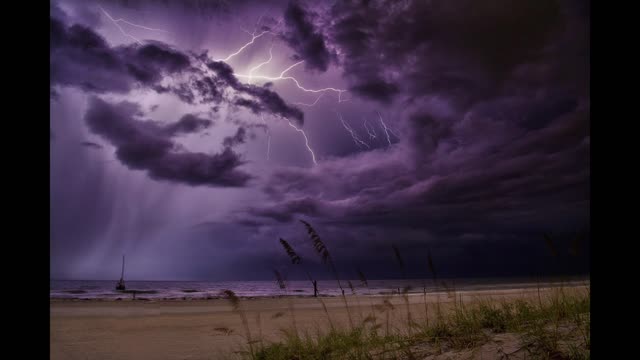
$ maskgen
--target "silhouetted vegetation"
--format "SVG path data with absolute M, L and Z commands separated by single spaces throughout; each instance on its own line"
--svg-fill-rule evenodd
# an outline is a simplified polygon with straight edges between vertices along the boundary
M 249 350 L 241 353 L 252 359 L 418 359 L 445 354 L 454 358 L 482 358 L 483 351 L 489 351 L 486 358 L 575 359 L 590 359 L 590 289 L 588 284 L 582 288 L 561 286 L 542 292 L 538 284 L 537 297 L 503 298 L 499 301 L 485 298 L 475 298 L 457 291 L 455 285 L 438 279 L 431 249 L 427 251 L 426 266 L 434 285 L 435 311 L 430 314 L 426 283 L 423 279 L 424 316 L 416 316 L 411 312 L 410 289 L 407 285 L 400 291 L 379 298 L 367 296 L 370 306 L 361 306 L 357 286 L 350 280 L 346 280 L 351 295 L 358 304 L 359 321 L 355 324 L 334 263 L 327 247 L 311 224 L 301 220 L 321 262 L 328 265 L 340 288 L 350 327 L 336 326 L 322 298 L 317 298 L 327 317 L 330 327 L 323 332 L 320 328 L 313 334 L 306 328 L 299 330 L 296 325 L 293 304 L 289 302 L 294 331 L 283 330 L 283 336 L 279 341 L 265 344 L 261 336 L 258 340 L 253 341 L 239 298 L 229 289 L 223 293 L 243 321 Z M 303 260 L 285 239 L 279 240 L 293 265 L 301 266 Z M 407 266 L 398 247 L 392 244 L 393 255 L 406 281 Z M 502 335 L 513 340 L 517 347 L 508 351 L 496 346 L 496 338 Z M 399 309 L 396 305 L 405 303 L 407 320 L 400 324 L 390 321 Z M 552 256 L 558 256 L 558 248 L 549 234 L 543 234 L 543 239 Z M 579 234 L 571 242 L 569 252 L 572 256 L 578 256 L 583 234 Z M 357 279 L 371 296 L 368 279 L 360 269 L 356 268 Z M 278 287 L 286 292 L 286 283 L 279 270 L 274 270 Z M 225 328 L 215 328 L 228 336 L 233 331 Z M 283 316 L 284 312 L 277 312 L 270 317 L 274 319 Z M 308 279 L 314 282 L 309 273 L 305 270 Z M 260 343 L 258 350 L 253 347 L 256 342 Z M 441 293 L 447 294 L 441 301 Z

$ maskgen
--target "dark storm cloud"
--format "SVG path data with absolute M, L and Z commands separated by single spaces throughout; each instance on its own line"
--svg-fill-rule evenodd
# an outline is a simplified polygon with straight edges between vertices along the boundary
M 85 141 L 81 142 L 81 145 L 88 148 L 101 149 L 103 148 L 103 146 L 99 144 L 92 142 L 88 141 Z
M 152 84 L 158 82 L 163 74 L 167 74 L 178 73 L 188 68 L 190 64 L 188 56 L 178 51 L 169 48 L 167 45 L 160 42 L 153 42 L 147 41 L 144 45 L 134 47 L 125 47 L 121 50 L 128 70 L 137 80 L 144 84 Z
M 234 75 L 234 72 L 232 67 L 226 63 L 222 61 L 212 61 L 207 64 L 207 67 L 216 73 L 219 78 L 225 82 L 230 86 L 234 88 L 240 88 L 242 85 Z
M 202 103 L 220 103 L 222 100 L 222 93 L 219 87 L 214 80 L 208 77 L 201 78 L 195 78 L 191 85 L 202 97 Z M 185 89 L 180 89 L 184 92 Z
M 226 14 L 235 7 L 246 4 L 251 2 L 247 0 L 236 0 L 232 1 L 226 0 L 140 0 L 136 1 L 122 0 L 115 0 L 111 2 L 121 5 L 126 8 L 149 7 L 159 7 L 163 8 L 170 7 L 175 7 L 180 8 L 201 16 L 224 13 Z
M 398 86 L 392 83 L 389 83 L 381 79 L 371 78 L 366 80 L 366 81 L 350 87 L 350 91 L 360 95 L 374 100 L 379 101 L 386 103 L 390 102 L 393 98 L 398 92 Z
M 286 202 L 278 204 L 272 207 L 258 208 L 252 208 L 248 210 L 248 213 L 253 216 L 260 218 L 267 218 L 272 219 L 278 222 L 291 222 L 296 214 L 303 214 L 309 216 L 316 216 L 320 214 L 319 208 L 321 207 L 321 202 L 311 197 L 302 197 L 302 198 L 290 200 Z
M 138 44 L 111 47 L 104 38 L 89 28 L 78 24 L 68 26 L 56 17 L 51 16 L 50 21 L 50 83 L 52 87 L 58 85 L 79 87 L 87 92 L 102 93 L 110 92 L 126 93 L 137 87 L 148 88 L 160 93 L 170 92 L 175 95 L 182 101 L 189 104 L 210 104 L 214 107 L 223 102 L 246 107 L 255 112 L 265 112 L 294 120 L 302 125 L 304 114 L 300 109 L 289 105 L 276 93 L 268 87 L 240 83 L 233 73 L 233 69 L 225 62 L 210 62 L 206 65 L 218 75 L 213 77 L 194 66 L 198 61 L 208 61 L 205 54 L 191 56 L 174 49 L 163 43 L 155 41 L 146 41 L 143 45 Z M 230 88 L 240 94 L 251 96 L 252 100 L 228 100 L 227 94 Z M 186 81 L 173 78 L 169 85 L 160 84 L 163 78 L 185 75 Z M 51 98 L 55 97 L 55 90 L 51 88 Z
M 288 5 L 284 13 L 284 20 L 286 25 L 287 31 L 283 36 L 288 45 L 297 53 L 296 58 L 305 61 L 305 67 L 309 69 L 315 69 L 323 72 L 327 70 L 331 56 L 325 44 L 322 34 L 316 29 L 314 24 L 311 20 L 311 15 L 296 1 L 291 1 Z
M 183 133 L 190 133 L 197 132 L 209 127 L 214 123 L 209 119 L 200 118 L 192 114 L 186 114 L 176 122 L 168 125 L 164 128 L 164 132 L 171 136 Z
M 330 13 L 335 25 L 325 30 L 339 56 L 346 77 L 351 83 L 353 92 L 377 100 L 388 101 L 401 90 L 408 91 L 410 96 L 433 94 L 453 96 L 462 103 L 493 95 L 500 91 L 506 79 L 517 66 L 536 60 L 543 56 L 550 39 L 564 31 L 561 4 L 552 0 L 539 1 L 521 1 L 516 4 L 508 1 L 499 1 L 489 5 L 473 1 L 393 2 L 336 2 Z
M 584 108 L 563 115 L 549 126 L 541 129 L 527 131 L 496 126 L 472 114 L 468 116 L 465 124 L 443 127 L 430 115 L 416 115 L 410 119 L 415 136 L 411 140 L 412 151 L 396 147 L 395 154 L 370 153 L 357 159 L 328 161 L 319 165 L 313 172 L 304 172 L 294 169 L 284 169 L 276 173 L 265 186 L 265 191 L 275 203 L 248 211 L 249 215 L 285 221 L 301 215 L 317 217 L 321 221 L 330 223 L 395 226 L 408 226 L 427 229 L 444 235 L 450 232 L 526 229 L 539 229 L 560 226 L 562 222 L 575 223 L 588 218 L 589 173 L 588 114 Z M 300 197 L 322 193 L 322 198 L 305 200 L 306 207 L 298 206 Z M 457 146 L 450 140 L 456 137 L 462 138 L 471 145 Z M 388 156 L 391 160 L 374 162 L 377 157 Z M 411 152 L 429 149 L 429 154 Z M 367 161 L 372 163 L 367 166 L 360 164 Z M 406 161 L 392 161 L 397 157 Z
M 279 95 L 267 87 L 242 84 L 236 79 L 230 66 L 221 62 L 210 63 L 208 67 L 215 71 L 215 76 L 198 68 L 199 62 L 209 61 L 205 54 L 201 55 L 186 54 L 158 41 L 111 47 L 104 38 L 88 27 L 79 24 L 67 25 L 64 21 L 70 19 L 56 6 L 52 6 L 50 22 L 50 71 L 51 97 L 56 98 L 55 86 L 74 86 L 90 93 L 126 93 L 137 88 L 146 88 L 161 93 L 169 92 L 177 96 L 181 101 L 191 104 L 210 104 L 215 112 L 221 103 L 245 107 L 255 112 L 266 112 L 302 123 L 304 115 L 299 109 L 287 105 Z M 117 148 L 116 154 L 121 161 L 131 168 L 147 170 L 149 177 L 194 185 L 229 186 L 244 186 L 251 176 L 236 169 L 244 162 L 229 148 L 245 141 L 245 129 L 224 142 L 225 149 L 221 153 L 212 155 L 198 153 L 178 152 L 178 145 L 169 138 L 176 135 L 195 132 L 210 126 L 212 121 L 188 114 L 175 123 L 164 126 L 154 122 L 134 119 L 135 112 L 140 110 L 132 104 L 109 105 L 94 98 L 85 117 L 92 130 L 106 138 Z M 110 116 L 121 120 L 108 125 L 107 120 Z M 238 101 L 237 94 L 251 97 L 243 101 Z M 167 84 L 162 83 L 165 78 L 170 78 Z M 230 95 L 230 91 L 235 91 L 236 95 Z
M 243 85 L 241 89 L 237 89 L 260 100 L 262 107 L 268 110 L 271 114 L 279 115 L 287 119 L 291 119 L 295 121 L 301 126 L 304 122 L 304 112 L 296 107 L 288 105 L 277 93 L 267 88 L 254 85 Z
M 253 113 L 255 114 L 259 114 L 263 109 L 259 102 L 250 99 L 240 98 L 239 98 L 234 101 L 234 104 L 248 109 Z
M 116 105 L 110 104 L 98 98 L 92 98 L 85 116 L 86 121 L 91 131 L 103 137 L 116 147 L 116 156 L 124 164 L 133 169 L 145 170 L 152 179 L 166 180 L 189 185 L 202 185 L 228 187 L 244 186 L 251 177 L 247 174 L 237 169 L 243 162 L 236 153 L 226 146 L 222 152 L 215 154 L 209 154 L 188 152 L 181 150 L 171 141 L 170 136 L 175 134 L 178 130 L 183 133 L 192 130 L 199 130 L 200 126 L 184 126 L 185 122 L 183 117 L 181 126 L 175 129 L 174 124 L 162 127 L 155 122 L 137 119 L 140 109 L 136 104 L 125 102 Z
M 332 4 L 281 2 L 271 9 L 231 1 L 220 19 L 230 28 L 251 27 L 263 10 L 280 12 L 285 30 L 274 29 L 308 69 L 323 71 L 333 64 L 351 93 L 349 102 L 335 104 L 356 117 L 378 111 L 397 134 L 388 146 L 384 134 L 378 132 L 378 146 L 333 157 L 327 154 L 345 134 L 315 121 L 336 120 L 331 108 L 320 106 L 308 110 L 314 124 L 307 133 L 320 161 L 308 169 L 274 161 L 257 168 L 266 172 L 251 183 L 263 191 L 254 198 L 248 175 L 237 169 L 243 164 L 233 149 L 266 124 L 249 124 L 239 115 L 230 121 L 239 129 L 220 143 L 221 152 L 213 155 L 188 152 L 175 136 L 203 130 L 208 123 L 195 120 L 170 124 L 145 119 L 138 105 L 91 100 L 86 120 L 91 130 L 116 148 L 117 158 L 130 168 L 145 171 L 152 178 L 192 185 L 248 186 L 240 192 L 252 195 L 248 202 L 239 201 L 232 192 L 221 193 L 219 201 L 235 205 L 208 220 L 209 207 L 190 196 L 193 190 L 175 189 L 175 200 L 140 211 L 158 223 L 168 223 L 186 213 L 202 215 L 178 221 L 181 225 L 213 220 L 198 227 L 203 234 L 195 243 L 190 234 L 171 239 L 171 246 L 154 267 L 155 275 L 180 272 L 196 277 L 208 277 L 234 267 L 237 278 L 269 269 L 272 264 L 288 260 L 276 240 L 282 236 L 291 243 L 321 279 L 323 273 L 299 219 L 309 220 L 329 247 L 342 277 L 359 264 L 369 278 L 402 276 L 394 264 L 391 242 L 401 250 L 409 273 L 425 276 L 427 249 L 431 249 L 440 275 L 529 275 L 558 266 L 570 270 L 588 271 L 588 256 L 579 260 L 550 257 L 541 234 L 549 231 L 564 241 L 579 229 L 587 229 L 590 218 L 589 10 L 580 3 L 540 0 L 479 2 L 471 0 L 383 1 L 337 1 Z M 76 86 L 85 92 L 126 92 L 140 87 L 172 95 L 189 104 L 209 104 L 213 111 L 224 105 L 301 121 L 304 114 L 275 93 L 271 83 L 260 86 L 242 83 L 228 64 L 214 61 L 205 52 L 198 55 L 179 51 L 160 43 L 145 43 L 156 48 L 141 53 L 141 45 L 113 47 L 85 26 L 68 26 L 77 20 L 52 8 L 51 32 L 52 84 Z M 105 209 L 97 209 L 96 197 L 113 198 L 112 193 L 99 194 L 97 184 L 119 174 L 96 171 L 87 187 L 82 176 L 69 186 L 65 175 L 74 168 L 61 160 L 55 167 L 60 182 L 51 203 L 65 228 L 52 234 L 52 249 L 61 249 L 53 268 L 67 267 L 68 254 L 94 238 L 112 241 L 121 237 L 100 227 L 100 223 L 121 213 L 104 201 Z M 130 17 L 132 7 L 162 15 L 151 22 L 163 27 L 166 20 L 180 29 L 179 38 L 190 39 L 200 26 L 185 23 L 204 13 L 206 17 L 220 12 L 217 6 L 175 17 L 165 5 L 178 7 L 199 2 L 125 1 L 117 16 Z M 264 39 L 253 44 L 237 62 L 265 54 Z M 159 228 L 126 215 L 114 228 L 133 222 L 137 228 Z M 226 35 L 212 32 L 206 44 L 226 41 Z M 52 149 L 65 145 L 53 138 L 53 131 L 64 134 L 59 121 L 52 132 Z M 189 64 L 183 68 L 169 53 L 187 56 Z M 315 83 L 314 71 L 299 74 L 304 83 Z M 287 139 L 278 138 L 273 147 L 275 158 Z M 82 199 L 82 205 L 65 205 L 72 198 Z M 51 89 L 66 101 L 65 89 Z M 213 266 L 221 259 L 234 266 Z M 77 151 L 78 156 L 97 156 L 87 151 Z M 95 253 L 108 246 L 95 246 Z
M 288 105 L 277 93 L 267 87 L 241 83 L 235 76 L 231 67 L 227 64 L 221 61 L 212 61 L 207 64 L 207 67 L 216 73 L 219 78 L 236 91 L 243 94 L 249 95 L 258 100 L 260 104 L 244 99 L 237 99 L 235 103 L 240 106 L 244 106 L 254 112 L 261 112 L 264 108 L 271 113 L 288 119 L 292 119 L 301 124 L 304 122 L 304 113 L 299 109 L 293 106 Z
M 51 86 L 60 85 L 81 87 L 84 91 L 100 93 L 107 92 L 127 92 L 136 86 L 151 86 L 159 83 L 163 76 L 178 73 L 187 69 L 191 62 L 186 55 L 159 42 L 112 47 L 103 38 L 88 27 L 76 24 L 69 27 L 56 18 L 50 17 L 50 80 Z
M 239 127 L 234 135 L 232 136 L 225 137 L 223 141 L 223 146 L 231 148 L 237 145 L 242 144 L 245 142 L 246 138 L 246 129 L 243 127 Z
M 427 247 L 456 255 L 453 259 L 440 260 L 453 274 L 461 275 L 463 266 L 451 267 L 465 260 L 482 264 L 466 274 L 478 274 L 496 266 L 466 257 L 471 248 L 476 256 L 498 254 L 511 260 L 513 256 L 530 265 L 543 260 L 546 255 L 541 236 L 544 231 L 571 232 L 589 223 L 589 194 L 588 145 L 573 140 L 568 143 L 559 158 L 551 143 L 564 144 L 566 140 L 583 138 L 578 134 L 572 135 L 571 127 L 580 122 L 577 115 L 570 125 L 562 124 L 520 141 L 501 153 L 491 154 L 489 150 L 478 157 L 466 155 L 460 159 L 451 159 L 451 166 L 421 179 L 411 164 L 383 163 L 364 166 L 344 161 L 322 164 L 311 175 L 285 169 L 270 179 L 269 186 L 273 201 L 247 211 L 242 218 L 255 222 L 249 226 L 268 227 L 289 222 L 294 228 L 296 219 L 305 218 L 324 231 L 333 246 L 341 245 L 344 262 L 375 261 L 382 248 L 393 239 L 424 261 Z M 547 147 L 548 151 L 521 151 L 536 142 Z M 502 271 L 516 271 L 515 264 L 505 265 Z M 373 156 L 359 160 L 373 162 Z M 368 233 L 373 233 L 376 237 L 364 237 Z M 322 194 L 319 198 L 308 194 Z M 390 263 L 381 267 L 391 268 Z
M 561 116 L 568 113 L 574 112 L 579 105 L 578 98 L 562 94 L 552 94 L 541 98 L 527 98 L 516 96 L 508 96 L 489 101 L 481 102 L 473 106 L 472 110 L 476 116 L 485 117 L 491 117 L 498 121 L 507 121 L 511 120 L 514 124 L 526 130 L 535 130 L 543 128 L 549 125 L 555 120 Z
M 490 6 L 473 1 L 395 2 L 336 2 L 327 15 L 331 20 L 323 31 L 331 50 L 335 51 L 351 90 L 358 95 L 385 105 L 401 99 L 405 112 L 394 121 L 403 129 L 400 142 L 388 150 L 380 149 L 349 157 L 323 161 L 311 171 L 287 168 L 277 171 L 262 188 L 271 200 L 266 205 L 250 207 L 244 214 L 249 226 L 285 229 L 282 225 L 303 217 L 333 232 L 330 236 L 342 244 L 351 242 L 353 258 L 369 258 L 375 251 L 375 241 L 359 240 L 358 232 L 371 228 L 380 235 L 380 244 L 389 244 L 384 238 L 399 238 L 400 245 L 422 247 L 414 253 L 425 255 L 426 244 L 435 242 L 452 252 L 485 246 L 508 256 L 516 252 L 511 244 L 517 243 L 523 249 L 537 249 L 543 231 L 569 232 L 588 224 L 590 216 L 590 130 L 590 108 L 588 96 L 588 21 L 566 3 L 546 1 L 499 2 Z M 522 257 L 527 251 L 516 251 Z

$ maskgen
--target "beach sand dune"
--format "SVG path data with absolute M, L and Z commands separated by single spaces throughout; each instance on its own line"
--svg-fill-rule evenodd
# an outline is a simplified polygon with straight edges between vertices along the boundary
M 234 352 L 246 349 L 246 334 L 239 316 L 235 313 L 227 300 L 221 299 L 206 300 L 152 301 L 139 300 L 103 301 L 96 300 L 50 301 L 50 339 L 51 359 L 61 360 L 110 359 L 227 359 L 239 358 Z M 295 326 L 299 332 L 308 332 L 312 335 L 329 328 L 329 320 L 319 300 L 315 298 L 290 297 L 242 299 L 241 306 L 246 314 L 253 340 L 268 342 L 277 341 L 285 331 L 290 331 Z M 403 327 L 407 322 L 407 306 L 402 296 L 352 296 L 347 296 L 350 310 L 348 315 L 341 297 L 322 298 L 334 326 L 349 326 L 349 314 L 355 324 L 360 324 L 367 315 L 374 311 L 371 307 L 387 298 L 395 308 L 389 312 L 390 329 Z M 524 289 L 456 292 L 455 296 L 456 302 L 470 303 L 480 300 L 498 301 L 521 298 L 537 299 L 538 289 Z M 438 305 L 444 311 L 454 305 L 454 295 L 445 293 L 427 294 L 429 317 L 435 316 L 435 310 Z M 408 298 L 413 319 L 419 322 L 426 317 L 423 294 L 411 294 Z M 376 310 L 376 314 L 381 321 L 386 316 Z M 540 289 L 543 296 L 551 289 Z M 294 310 L 292 318 L 291 306 Z

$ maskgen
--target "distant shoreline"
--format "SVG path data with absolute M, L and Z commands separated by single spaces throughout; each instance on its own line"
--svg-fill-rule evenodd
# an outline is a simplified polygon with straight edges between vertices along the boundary
M 146 301 L 155 302 L 167 301 L 168 302 L 179 302 L 200 301 L 217 300 L 224 299 L 224 296 L 215 294 L 197 295 L 200 291 L 185 290 L 185 296 L 163 297 L 152 297 L 146 296 L 150 291 L 143 291 L 135 294 L 134 299 L 134 290 L 130 290 L 126 293 L 122 293 L 121 296 L 99 297 L 84 297 L 80 295 L 76 297 L 50 297 L 50 302 L 85 302 L 89 301 L 98 302 L 106 302 L 131 301 L 142 302 Z M 590 279 L 561 282 L 527 283 L 501 284 L 496 286 L 488 285 L 469 286 L 460 288 L 447 290 L 442 287 L 436 290 L 431 289 L 426 291 L 426 294 L 430 296 L 437 295 L 447 295 L 451 293 L 462 294 L 481 292 L 504 291 L 527 290 L 538 288 L 542 290 L 551 289 L 561 287 L 577 287 L 590 285 Z M 315 298 L 311 294 L 289 293 L 291 294 L 268 295 L 238 296 L 241 300 L 272 299 L 291 298 L 296 299 Z M 349 288 L 344 290 L 347 297 L 368 297 L 375 298 L 389 296 L 399 295 L 398 291 L 384 291 L 368 293 L 365 289 L 359 288 L 354 295 Z M 424 295 L 423 289 L 413 288 L 406 293 L 410 296 Z M 319 298 L 335 298 L 340 296 L 340 294 L 320 294 Z

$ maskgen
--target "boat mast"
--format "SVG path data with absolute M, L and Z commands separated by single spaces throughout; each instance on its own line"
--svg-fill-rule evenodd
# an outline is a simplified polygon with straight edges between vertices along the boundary
M 122 268 L 121 277 L 121 282 L 123 279 L 124 271 L 124 267 L 125 257 L 123 254 Z

